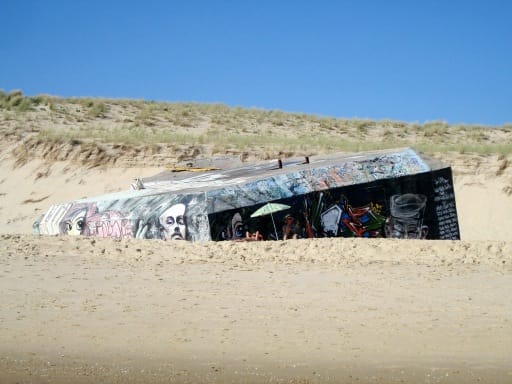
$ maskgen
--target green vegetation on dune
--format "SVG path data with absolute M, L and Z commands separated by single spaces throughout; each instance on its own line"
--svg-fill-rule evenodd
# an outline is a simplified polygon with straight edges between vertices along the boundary
M 252 108 L 229 107 L 221 104 L 175 103 L 134 100 L 90 98 L 63 98 L 45 95 L 26 97 L 20 90 L 7 92 L 0 91 L 0 128 L 19 139 L 28 136 L 44 142 L 78 140 L 102 144 L 113 143 L 131 146 L 163 144 L 176 145 L 211 145 L 213 152 L 242 151 L 250 149 L 278 151 L 288 153 L 315 153 L 341 151 L 349 152 L 410 146 L 426 153 L 452 152 L 490 154 L 512 154 L 512 123 L 498 127 L 489 127 L 470 125 L 452 125 L 439 121 L 427 122 L 423 124 L 386 120 L 376 121 L 364 119 L 343 119 Z

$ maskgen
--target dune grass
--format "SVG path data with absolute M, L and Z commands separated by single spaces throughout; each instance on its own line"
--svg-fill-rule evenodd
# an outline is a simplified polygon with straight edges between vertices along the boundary
M 251 149 L 268 149 L 295 152 L 315 153 L 341 151 L 352 152 L 410 146 L 427 153 L 451 152 L 507 155 L 512 153 L 512 124 L 496 127 L 464 125 L 451 125 L 441 121 L 426 122 L 422 124 L 387 120 L 345 119 L 252 108 L 231 107 L 220 104 L 172 103 L 138 100 L 87 98 L 62 98 L 46 95 L 27 97 L 18 90 L 7 93 L 0 91 L 1 125 L 7 125 L 8 121 L 16 121 L 14 128 L 20 138 L 29 132 L 42 141 L 58 141 L 75 140 L 122 144 L 132 146 L 164 144 L 187 145 L 211 145 L 216 152 Z

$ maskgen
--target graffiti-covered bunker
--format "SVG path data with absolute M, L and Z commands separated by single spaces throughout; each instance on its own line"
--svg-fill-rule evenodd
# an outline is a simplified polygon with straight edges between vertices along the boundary
M 249 240 L 253 239 L 272 240 L 287 238 L 336 237 L 381 237 L 427 239 L 460 239 L 451 168 L 416 152 L 409 148 L 347 155 L 335 154 L 307 158 L 265 161 L 197 172 L 166 172 L 138 183 L 139 188 L 117 193 L 52 206 L 39 222 L 38 231 L 42 234 L 69 234 L 106 237 L 131 238 L 185 239 L 190 241 Z

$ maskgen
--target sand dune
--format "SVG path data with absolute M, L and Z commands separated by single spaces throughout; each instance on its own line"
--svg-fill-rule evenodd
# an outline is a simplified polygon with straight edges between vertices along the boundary
M 159 167 L 80 167 L 68 160 L 29 159 L 21 166 L 5 142 L 0 157 L 0 297 L 0 383 L 63 383 L 266 382 L 451 383 L 512 383 L 512 240 L 512 173 L 508 158 L 496 155 L 436 154 L 453 167 L 462 241 L 401 241 L 386 239 L 322 239 L 270 242 L 231 243 L 198 243 L 58 237 L 38 237 L 31 235 L 32 222 L 50 205 L 88 196 L 127 189 L 134 177 L 149 177 L 163 169 Z
M 251 243 L 202 243 L 50 237 L 35 238 L 30 235 L 2 235 L 0 290 L 2 294 L 0 379 L 4 382 L 314 382 L 481 382 L 506 383 L 511 381 L 512 309 L 511 285 L 512 263 L 512 243 L 503 241 L 418 241 L 342 239 L 323 239 Z

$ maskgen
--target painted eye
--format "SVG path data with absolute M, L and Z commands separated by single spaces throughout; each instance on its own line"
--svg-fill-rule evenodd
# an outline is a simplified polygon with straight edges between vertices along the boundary
M 66 231 L 70 231 L 72 230 L 72 226 L 71 222 L 68 221 L 65 223 Z
M 77 222 L 76 226 L 78 230 L 82 231 L 85 225 L 84 219 L 83 221 L 82 219 Z
M 166 223 L 170 225 L 173 225 L 175 221 L 174 218 L 175 217 L 169 216 L 166 219 Z
M 184 216 L 178 216 L 177 219 L 177 223 L 180 225 L 185 225 L 185 221 Z

